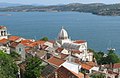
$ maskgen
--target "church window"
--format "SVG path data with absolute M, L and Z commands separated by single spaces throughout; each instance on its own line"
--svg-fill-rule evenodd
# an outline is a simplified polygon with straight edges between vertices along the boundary
M 20 49 L 19 47 L 19 51 L 22 51 L 21 47 Z

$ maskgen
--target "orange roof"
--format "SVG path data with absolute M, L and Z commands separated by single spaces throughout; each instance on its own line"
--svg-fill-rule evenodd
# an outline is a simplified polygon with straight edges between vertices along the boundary
M 22 44 L 27 43 L 32 43 L 34 41 L 29 40 L 25 39 L 27 40 L 21 40 L 21 43 L 24 43 Z
M 0 26 L 0 29 L 7 28 L 4 26 Z
M 83 63 L 78 60 L 80 59 L 75 59 L 75 63 L 80 64 L 83 69 L 90 70 L 93 66 L 86 63 Z
M 27 46 L 32 47 L 38 46 L 37 45 L 37 43 L 35 42 L 32 43 L 27 45 Z
M 120 68 L 120 63 L 115 63 L 113 66 L 113 68 Z
M 10 36 L 9 39 L 11 41 L 15 41 L 19 39 L 21 37 L 17 36 Z
M 4 44 L 7 43 L 8 39 L 3 38 L 5 39 L 0 40 L 0 43 Z
M 63 66 L 59 67 L 56 71 L 57 71 L 57 76 L 61 78 L 70 78 L 75 77 L 76 78 L 80 78 L 84 77 L 84 74 L 80 73 L 78 73 L 78 74 L 74 72 L 69 70 Z
M 72 50 L 72 53 L 77 53 L 78 54 L 83 53 L 78 50 Z
M 89 70 L 93 67 L 92 66 L 82 63 L 81 65 L 83 69 Z
M 21 43 L 22 44 L 25 46 L 28 46 L 32 43 L 34 43 L 30 40 L 22 40 Z
M 85 43 L 87 41 L 83 40 L 77 40 L 73 43 L 82 44 L 80 43 Z
M 49 59 L 48 60 L 49 63 L 52 64 L 56 66 L 60 66 L 61 64 L 65 62 L 65 60 L 63 60 L 53 56 L 54 57 L 52 57 Z
M 35 42 L 39 45 L 42 45 L 46 42 L 42 40 L 39 40 Z

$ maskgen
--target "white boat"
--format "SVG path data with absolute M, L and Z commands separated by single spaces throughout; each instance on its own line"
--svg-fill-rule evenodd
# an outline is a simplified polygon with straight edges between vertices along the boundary
M 106 49 L 109 51 L 115 51 L 115 48 L 112 48 L 111 41 L 109 41 L 108 46 L 109 48 Z
M 107 48 L 108 51 L 115 51 L 115 48 Z

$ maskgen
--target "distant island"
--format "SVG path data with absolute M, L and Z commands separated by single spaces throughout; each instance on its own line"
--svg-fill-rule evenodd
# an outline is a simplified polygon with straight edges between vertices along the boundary
M 107 5 L 109 4 L 97 3 L 88 4 L 74 3 L 70 3 L 72 4 L 61 5 L 57 5 L 43 6 L 28 5 L 26 5 L 16 6 L 0 8 L 0 12 L 63 12 L 70 11 L 79 12 L 90 13 L 98 15 L 107 16 L 120 16 L 120 4 L 111 4 Z

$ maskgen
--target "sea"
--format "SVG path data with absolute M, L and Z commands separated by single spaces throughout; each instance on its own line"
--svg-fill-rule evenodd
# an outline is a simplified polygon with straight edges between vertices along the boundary
M 116 49 L 115 53 L 120 54 L 120 16 L 102 16 L 94 15 L 90 13 L 69 12 L 0 12 L 0 25 L 6 26 L 8 28 L 8 32 L 12 35 L 15 35 L 20 36 L 26 38 L 34 39 L 38 40 L 42 38 L 43 37 L 48 37 L 50 41 L 51 40 L 56 40 L 57 38 L 57 36 L 63 26 L 69 34 L 69 38 L 73 40 L 86 40 L 88 43 L 88 47 L 97 51 L 102 51 L 106 53 L 107 53 L 107 48 L 109 48 L 111 47 Z M 4 14 L 3 16 L 1 15 Z

